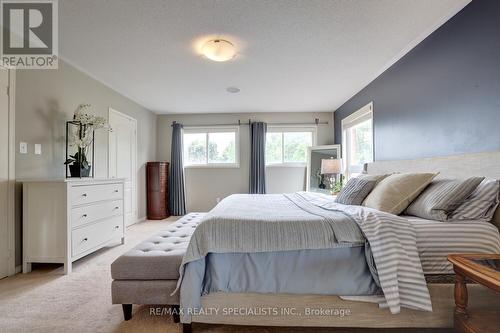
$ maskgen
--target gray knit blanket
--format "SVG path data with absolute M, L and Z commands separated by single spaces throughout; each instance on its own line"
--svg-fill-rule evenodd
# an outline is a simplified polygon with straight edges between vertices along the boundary
M 365 238 L 369 242 L 377 270 L 379 281 L 385 297 L 385 304 L 392 313 L 399 313 L 401 306 L 417 309 L 432 311 L 430 298 L 417 251 L 415 231 L 406 219 L 365 207 L 336 204 L 330 196 L 306 192 L 298 192 L 293 194 L 259 195 L 238 194 L 227 197 L 208 213 L 193 234 L 180 268 L 180 277 L 177 290 L 181 284 L 185 265 L 190 262 L 204 258 L 209 253 L 249 253 L 312 249 L 325 249 L 365 243 Z

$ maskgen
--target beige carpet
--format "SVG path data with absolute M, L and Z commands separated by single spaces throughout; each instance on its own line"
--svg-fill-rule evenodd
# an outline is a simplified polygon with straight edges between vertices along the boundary
M 74 265 L 72 275 L 62 275 L 62 265 L 44 265 L 37 267 L 30 274 L 20 274 L 0 281 L 0 332 L 43 332 L 52 333 L 63 332 L 67 333 L 94 332 L 128 332 L 161 333 L 180 332 L 180 325 L 174 324 L 169 316 L 149 316 L 149 306 L 134 306 L 134 316 L 128 323 L 123 321 L 121 305 L 111 305 L 110 286 L 111 282 L 110 265 L 113 260 L 130 248 L 163 228 L 175 219 L 171 219 L 159 222 L 151 221 L 136 224 L 128 229 L 126 244 L 122 246 L 118 245 L 108 247 L 78 261 Z M 272 333 L 327 332 L 395 332 L 415 333 L 423 330 L 360 330 L 325 329 L 241 327 L 217 325 L 201 325 L 193 324 L 193 333 L 204 332 L 218 333 L 241 332 L 249 333 L 266 332 Z M 447 330 L 435 330 L 431 332 L 450 332 Z

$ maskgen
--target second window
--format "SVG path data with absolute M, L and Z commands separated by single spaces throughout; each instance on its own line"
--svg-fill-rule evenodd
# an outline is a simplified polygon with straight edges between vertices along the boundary
M 239 163 L 238 140 L 239 133 L 238 128 L 224 128 L 212 129 L 190 128 L 184 130 L 183 138 L 184 154 L 184 158 L 185 166 L 203 166 L 207 167 L 214 166 L 214 167 L 221 166 L 238 167 Z
M 307 161 L 307 148 L 314 145 L 315 142 L 316 128 L 269 128 L 266 137 L 266 147 L 265 151 L 266 165 L 306 165 Z

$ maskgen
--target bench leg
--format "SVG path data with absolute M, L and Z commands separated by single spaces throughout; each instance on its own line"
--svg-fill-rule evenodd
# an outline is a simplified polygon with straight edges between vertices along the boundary
M 173 305 L 172 307 L 173 311 L 172 314 L 174 323 L 180 323 L 180 306 L 178 305 Z
M 131 319 L 132 317 L 132 304 L 122 304 L 123 313 L 124 317 L 124 320 L 127 321 Z
M 190 324 L 182 324 L 182 333 L 192 333 L 192 325 Z

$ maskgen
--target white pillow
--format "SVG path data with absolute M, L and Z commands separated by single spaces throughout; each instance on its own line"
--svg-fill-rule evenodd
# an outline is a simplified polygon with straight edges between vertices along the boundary
M 491 221 L 499 202 L 499 197 L 500 185 L 498 180 L 490 179 L 484 179 L 464 202 L 449 216 L 449 220 L 478 220 Z

